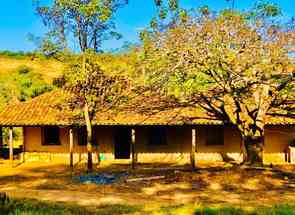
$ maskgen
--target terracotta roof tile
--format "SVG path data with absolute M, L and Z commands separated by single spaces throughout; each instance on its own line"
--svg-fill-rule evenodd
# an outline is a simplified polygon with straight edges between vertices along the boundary
M 25 102 L 8 105 L 0 112 L 0 126 L 29 126 L 52 125 L 67 126 L 73 124 L 78 124 L 77 121 L 73 121 L 73 113 L 64 111 L 57 107 L 57 104 L 65 101 L 65 94 L 60 91 L 52 91 L 54 92 L 46 93 L 29 101 Z M 214 119 L 200 109 L 192 108 L 187 108 L 175 107 L 148 114 L 146 113 L 140 113 L 132 110 L 124 111 L 109 110 L 101 112 L 97 115 L 94 121 L 94 124 L 99 125 L 181 125 L 186 124 L 188 125 L 193 124 L 198 125 L 219 124 L 223 124 L 222 121 Z M 295 118 L 279 117 L 267 116 L 267 125 L 295 125 Z

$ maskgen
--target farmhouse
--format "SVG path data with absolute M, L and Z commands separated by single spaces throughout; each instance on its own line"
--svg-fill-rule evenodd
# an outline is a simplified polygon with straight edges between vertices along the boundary
M 188 108 L 178 107 L 153 109 L 149 103 L 144 104 L 145 100 L 142 100 L 143 106 L 147 106 L 149 111 L 136 111 L 135 107 L 124 110 L 108 110 L 100 112 L 95 118 L 93 126 L 94 130 L 94 160 L 98 159 L 111 161 L 122 160 L 144 163 L 149 162 L 168 162 L 187 163 L 204 162 L 227 161 L 242 161 L 243 155 L 242 140 L 236 128 L 231 125 L 227 125 L 196 108 Z M 73 164 L 86 160 L 86 130 L 82 122 L 74 117 L 72 112 L 59 108 L 57 104 L 61 102 L 64 95 L 61 91 L 53 91 L 42 95 L 26 102 L 8 105 L 0 114 L 0 126 L 9 128 L 18 127 L 23 127 L 23 137 L 22 157 L 26 162 L 39 160 L 52 162 L 62 160 Z M 295 159 L 288 151 L 289 143 L 295 140 L 295 118 L 268 116 L 266 123 L 264 157 L 264 163 L 295 163 Z M 12 156 L 13 138 L 10 131 L 10 156 Z

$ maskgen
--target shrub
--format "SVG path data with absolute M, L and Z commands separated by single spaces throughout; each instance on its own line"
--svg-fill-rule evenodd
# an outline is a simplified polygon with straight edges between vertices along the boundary
M 17 70 L 20 75 L 22 74 L 26 74 L 31 72 L 31 68 L 25 65 L 21 65 L 23 66 L 20 66 Z

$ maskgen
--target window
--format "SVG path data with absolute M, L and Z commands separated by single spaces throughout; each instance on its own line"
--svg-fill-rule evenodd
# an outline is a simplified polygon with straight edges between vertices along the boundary
M 209 146 L 220 145 L 224 145 L 224 130 L 222 126 L 207 126 L 205 132 L 205 144 Z
M 42 134 L 43 138 L 42 145 L 60 145 L 59 134 L 59 127 L 53 126 L 46 126 L 48 127 L 43 127 L 42 131 L 43 135 Z
M 149 128 L 149 144 L 152 145 L 163 145 L 167 144 L 166 133 L 166 128 L 160 127 L 152 127 L 154 128 Z

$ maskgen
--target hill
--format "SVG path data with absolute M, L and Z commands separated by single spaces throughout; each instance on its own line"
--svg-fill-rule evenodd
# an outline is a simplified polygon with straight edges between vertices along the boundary
M 1 56 L 0 54 L 0 77 L 4 75 L 6 75 L 16 71 L 17 70 L 21 67 L 25 67 L 30 68 L 32 72 L 41 74 L 44 78 L 46 81 L 51 82 L 53 78 L 54 78 L 61 74 L 64 68 L 64 64 L 63 63 L 53 59 L 45 59 L 33 57 L 26 56 L 22 57 L 17 57 Z
M 45 92 L 49 91 L 55 87 L 52 84 L 53 79 L 61 75 L 63 71 L 65 66 L 63 63 L 53 59 L 47 59 L 44 57 L 38 57 L 31 55 L 19 54 L 9 55 L 0 53 L 0 109 L 9 102 L 14 101 L 24 101 L 39 95 Z
M 64 62 L 58 61 L 53 58 L 47 58 L 40 54 L 36 53 L 29 53 L 5 51 L 0 51 L 0 109 L 6 104 L 10 102 L 20 101 L 24 101 L 37 96 L 54 88 L 53 83 L 53 79 L 60 77 L 67 67 L 67 62 L 75 62 L 80 60 L 78 55 L 72 55 L 64 58 Z M 118 54 L 116 55 L 108 53 L 100 54 L 96 55 L 96 60 L 104 71 L 110 74 L 123 75 L 129 76 L 135 73 L 134 69 L 137 61 L 137 52 L 132 52 L 127 54 Z

